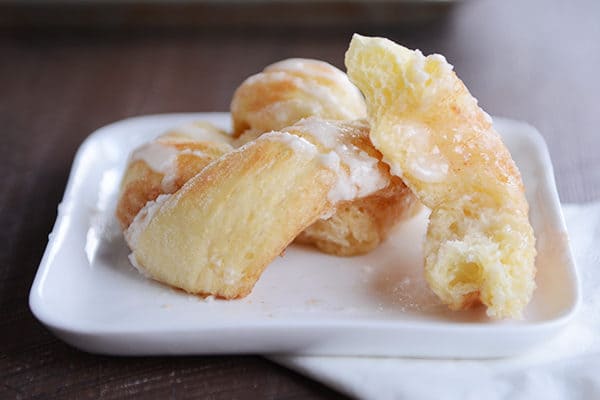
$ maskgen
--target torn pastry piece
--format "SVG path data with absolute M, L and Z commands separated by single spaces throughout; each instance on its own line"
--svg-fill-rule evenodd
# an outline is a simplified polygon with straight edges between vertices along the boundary
M 148 201 L 155 200 L 159 195 L 173 193 L 208 164 L 212 160 L 233 149 L 231 145 L 232 138 L 210 123 L 199 121 L 183 125 L 168 132 L 149 143 L 145 144 L 138 148 L 131 154 L 121 185 L 116 214 L 123 229 L 127 228 L 141 209 L 145 206 Z
M 418 51 L 412 51 L 385 39 L 354 35 L 346 56 L 348 75 L 366 96 L 371 126 L 371 140 L 390 166 L 393 173 L 401 178 L 423 203 L 432 210 L 424 249 L 426 278 L 433 291 L 453 309 L 462 309 L 483 302 L 490 317 L 520 317 L 535 288 L 535 241 L 532 228 L 528 220 L 528 207 L 520 174 L 503 142 L 492 126 L 491 118 L 483 111 L 443 57 L 439 55 L 425 56 Z
M 316 60 L 295 58 L 281 61 L 269 66 L 262 72 L 247 78 L 235 91 L 231 104 L 231 112 L 233 124 L 233 137 L 244 135 L 240 140 L 240 144 L 253 140 L 262 133 L 287 127 L 304 118 L 312 116 L 337 120 L 352 120 L 366 117 L 366 108 L 363 97 L 358 90 L 348 79 L 345 73 L 325 62 Z
M 131 259 L 142 272 L 155 279 L 188 292 L 230 299 L 245 296 L 250 292 L 263 270 L 298 234 L 331 208 L 328 196 L 337 181 L 337 174 L 322 159 L 322 154 L 317 147 L 305 139 L 285 132 L 271 132 L 242 147 L 224 155 L 208 165 L 174 194 L 161 196 L 155 201 L 149 202 L 138 214 L 124 235 L 133 253 Z
M 337 183 L 330 193 L 329 199 L 334 206 L 333 212 L 318 220 L 299 235 L 296 242 L 313 245 L 324 252 L 341 256 L 350 256 L 367 253 L 379 245 L 397 223 L 415 214 L 420 208 L 420 204 L 399 177 L 392 176 L 387 165 L 381 161 L 381 153 L 374 148 L 369 138 L 369 127 L 366 120 L 344 121 L 323 120 L 312 116 L 284 129 L 285 131 L 304 138 L 315 144 L 323 152 L 327 154 L 325 160 L 338 172 L 339 178 Z

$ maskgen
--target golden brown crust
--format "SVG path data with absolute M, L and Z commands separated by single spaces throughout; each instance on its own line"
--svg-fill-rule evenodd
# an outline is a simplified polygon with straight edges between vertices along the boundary
M 316 147 L 292 135 L 279 133 L 265 136 L 238 150 L 228 153 L 206 167 L 174 194 L 166 199 L 152 212 L 147 210 L 148 220 L 136 219 L 127 234 L 135 259 L 142 269 L 153 278 L 191 293 L 209 294 L 228 299 L 247 296 L 264 269 L 297 235 L 330 207 L 326 197 L 335 180 L 335 174 L 321 164 Z
M 370 142 L 368 124 L 362 120 L 350 122 L 323 121 L 315 120 L 313 124 L 301 123 L 284 129 L 288 132 L 304 138 L 319 146 L 321 151 L 331 151 L 323 146 L 311 135 L 317 135 L 321 124 L 326 124 L 337 131 L 338 140 L 361 151 L 379 161 L 376 167 L 381 175 L 391 183 L 373 193 L 351 201 L 343 201 L 337 205 L 335 213 L 327 219 L 319 219 L 296 239 L 300 243 L 312 245 L 324 252 L 342 256 L 350 256 L 363 254 L 372 250 L 387 237 L 390 230 L 399 222 L 413 216 L 419 208 L 419 204 L 401 180 L 390 175 L 388 166 L 381 161 L 381 153 L 374 148 Z M 135 216 L 148 201 L 155 200 L 159 195 L 174 192 L 200 171 L 211 159 L 217 158 L 223 150 L 217 146 L 221 143 L 194 142 L 179 133 L 171 133 L 157 138 L 155 142 L 172 147 L 180 151 L 175 162 L 177 167 L 171 191 L 165 189 L 162 181 L 164 176 L 151 169 L 144 161 L 135 161 L 128 167 L 123 182 L 123 189 L 117 209 L 117 215 L 125 230 Z M 200 158 L 192 153 L 184 153 L 189 150 L 200 151 L 208 157 Z
M 116 210 L 116 215 L 121 225 L 122 229 L 126 229 L 131 223 L 140 210 L 145 206 L 148 201 L 155 200 L 159 195 L 164 193 L 161 183 L 164 175 L 153 171 L 144 161 L 138 160 L 129 164 L 126 170 L 121 186 L 121 190 Z
M 338 69 L 322 61 L 306 59 L 289 59 L 268 66 L 264 71 L 245 80 L 235 91 L 231 104 L 231 111 L 233 126 L 233 136 L 237 137 L 244 133 L 256 132 L 261 133 L 284 128 L 293 124 L 303 118 L 314 116 L 327 119 L 344 120 L 360 119 L 366 117 L 366 108 L 361 94 L 349 81 L 346 75 Z
M 232 149 L 228 136 L 217 128 L 207 123 L 201 122 L 194 122 L 172 130 L 160 136 L 153 141 L 140 147 L 133 153 L 122 180 L 120 192 L 116 210 L 116 215 L 123 229 L 127 228 L 141 209 L 150 201 L 156 200 L 159 195 L 173 193 L 200 171 L 210 162 Z M 161 165 L 166 171 L 158 171 L 152 168 L 140 153 L 145 151 L 149 146 L 159 147 L 164 154 L 152 155 L 161 158 L 162 163 L 169 162 L 163 158 L 172 157 L 168 166 Z M 208 131 L 207 137 L 201 136 Z M 168 172 L 171 176 L 165 177 Z

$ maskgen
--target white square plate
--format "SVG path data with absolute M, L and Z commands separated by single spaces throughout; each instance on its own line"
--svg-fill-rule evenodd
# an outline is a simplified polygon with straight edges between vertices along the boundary
M 293 245 L 267 268 L 251 295 L 241 300 L 205 300 L 170 288 L 144 278 L 128 263 L 128 251 L 114 215 L 118 187 L 129 152 L 135 147 L 168 129 L 191 120 L 206 120 L 228 129 L 229 113 L 201 113 L 145 116 L 124 120 L 99 129 L 84 142 L 77 153 L 64 198 L 58 209 L 58 217 L 30 293 L 30 307 L 37 318 L 65 341 L 85 351 L 123 355 L 235 353 L 447 357 L 471 358 L 508 356 L 522 352 L 554 335 L 573 315 L 579 297 L 576 275 L 553 178 L 552 167 L 544 142 L 534 128 L 522 123 L 498 118 L 495 122 L 522 173 L 531 209 L 530 217 L 537 237 L 537 289 L 522 321 L 490 321 L 482 310 L 451 312 L 439 303 L 427 287 L 422 276 L 421 248 L 427 220 L 425 212 L 404 224 L 378 249 L 365 256 L 344 258 L 325 255 L 310 248 Z

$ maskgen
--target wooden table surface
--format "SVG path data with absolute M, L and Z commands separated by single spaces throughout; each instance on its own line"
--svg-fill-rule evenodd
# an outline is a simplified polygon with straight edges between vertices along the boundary
M 133 395 L 143 398 L 335 398 L 341 395 L 321 385 L 256 356 L 119 358 L 86 354 L 58 341 L 32 316 L 27 303 L 29 289 L 54 222 L 74 155 L 82 140 L 95 129 L 125 117 L 153 113 L 227 110 L 232 92 L 242 80 L 272 62 L 288 57 L 314 57 L 341 66 L 352 28 L 323 29 L 297 28 L 290 30 L 224 29 L 107 31 L 0 31 L 0 330 L 0 398 L 116 398 Z M 392 27 L 361 29 L 361 33 L 384 35 L 425 52 L 443 52 L 489 114 L 518 118 L 538 127 L 548 144 L 562 201 L 579 202 L 600 199 L 600 78 L 600 2 L 594 0 L 560 1 L 481 1 L 462 2 L 440 25 L 409 29 Z

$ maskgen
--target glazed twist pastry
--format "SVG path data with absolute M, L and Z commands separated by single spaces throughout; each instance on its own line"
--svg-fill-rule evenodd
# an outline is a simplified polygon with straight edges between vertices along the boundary
M 331 192 L 330 199 L 334 206 L 334 211 L 305 229 L 295 240 L 300 243 L 312 245 L 324 252 L 341 256 L 349 256 L 366 253 L 376 248 L 399 222 L 415 214 L 420 208 L 420 204 L 400 178 L 391 175 L 388 166 L 381 161 L 381 153 L 374 148 L 369 138 L 369 126 L 365 120 L 347 121 L 326 121 L 316 118 L 307 118 L 284 130 L 305 138 L 318 146 L 323 151 L 332 151 L 341 156 L 345 167 L 343 173 L 346 178 L 339 181 L 336 189 Z
M 287 59 L 268 66 L 264 71 L 248 78 L 235 91 L 231 104 L 231 110 L 234 138 L 246 133 L 245 142 L 252 140 L 262 133 L 281 129 L 291 125 L 304 118 L 314 116 L 326 119 L 343 120 L 366 118 L 366 107 L 362 95 L 343 72 L 331 65 L 322 61 L 307 59 Z
M 376 178 L 386 183 L 373 192 L 347 193 L 335 202 L 334 210 L 304 230 L 295 240 L 300 243 L 312 245 L 327 253 L 343 256 L 350 256 L 369 252 L 379 245 L 399 222 L 415 214 L 420 208 L 420 204 L 401 180 L 391 175 L 386 164 L 380 161 L 381 155 L 372 145 L 368 136 L 369 129 L 366 121 L 345 122 L 327 121 L 311 118 L 285 129 L 316 143 L 326 141 L 329 146 L 349 146 L 356 151 L 364 152 L 370 162 L 377 165 L 378 174 Z M 117 216 L 123 228 L 127 228 L 135 216 L 148 201 L 156 199 L 159 195 L 173 193 L 205 167 L 208 163 L 233 149 L 229 144 L 232 138 L 210 125 L 199 121 L 175 129 L 140 147 L 133 152 L 124 176 L 117 209 Z M 346 144 L 337 143 L 342 130 L 346 131 Z M 328 147 L 321 146 L 325 152 Z M 369 171 L 370 165 L 363 171 Z
M 326 121 L 312 118 L 279 132 L 270 132 L 249 143 L 214 160 L 173 194 L 165 194 L 146 204 L 139 212 L 126 231 L 125 236 L 132 251 L 131 260 L 138 269 L 152 278 L 191 293 L 216 296 L 229 299 L 247 295 L 264 269 L 301 232 L 322 216 L 331 214 L 338 203 L 368 196 L 390 185 L 388 169 L 380 163 L 367 138 L 368 128 L 364 121 L 350 122 Z
M 528 208 L 519 171 L 499 136 L 493 128 L 491 118 L 483 111 L 443 57 L 438 55 L 424 56 L 419 51 L 412 51 L 385 39 L 355 35 L 346 54 L 346 64 L 350 78 L 366 96 L 372 130 L 371 137 L 374 146 L 381 151 L 392 172 L 401 178 L 424 204 L 432 210 L 424 249 L 426 278 L 434 292 L 453 309 L 467 308 L 480 302 L 487 306 L 488 315 L 494 317 L 520 317 L 525 306 L 530 301 L 535 285 L 535 239 L 528 218 Z
M 211 124 L 204 122 L 193 122 L 169 131 L 155 140 L 136 149 L 131 155 L 121 185 L 116 214 L 123 229 L 127 228 L 141 209 L 145 206 L 148 201 L 155 200 L 159 195 L 173 193 L 211 161 L 232 150 L 231 137 Z
M 313 116 L 334 120 L 355 120 L 366 116 L 366 108 L 363 97 L 343 72 L 325 62 L 307 59 L 289 59 L 268 66 L 263 72 L 249 78 L 236 90 L 231 106 L 231 110 L 235 135 L 241 135 L 235 143 L 241 145 L 255 139 L 265 132 L 282 129 L 304 118 Z M 299 242 L 312 245 L 327 253 L 344 256 L 363 254 L 375 248 L 398 222 L 415 214 L 420 208 L 419 203 L 399 178 L 394 178 L 388 185 L 372 195 L 340 203 L 330 218 L 319 220 L 298 237 Z M 377 158 L 381 158 L 379 152 L 373 148 L 366 133 L 360 140 L 360 148 Z M 369 129 L 365 124 L 364 132 Z M 381 168 L 387 170 L 383 163 Z
M 328 209 L 327 195 L 335 181 L 335 173 L 323 165 L 314 146 L 298 137 L 284 133 L 271 133 L 241 148 L 228 153 L 207 166 L 173 195 L 164 195 L 144 207 L 127 230 L 126 237 L 132 251 L 132 262 L 142 271 L 154 279 L 182 289 L 188 292 L 230 299 L 247 295 L 266 266 L 305 228 Z

